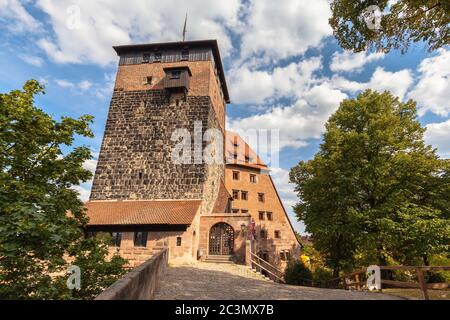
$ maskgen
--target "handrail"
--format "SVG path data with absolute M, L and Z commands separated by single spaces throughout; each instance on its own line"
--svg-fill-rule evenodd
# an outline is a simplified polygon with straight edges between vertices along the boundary
M 405 266 L 397 265 L 395 266 L 377 266 L 382 270 L 394 270 L 415 271 L 416 275 L 417 275 L 418 283 L 413 282 L 395 281 L 396 280 L 381 279 L 381 284 L 385 284 L 397 287 L 406 288 L 418 288 L 422 290 L 423 296 L 425 300 L 429 300 L 427 289 L 445 289 L 450 287 L 450 283 L 446 282 L 442 283 L 432 283 L 430 284 L 425 282 L 423 272 L 426 271 L 434 271 L 443 270 L 450 271 L 450 266 Z M 346 288 L 356 286 L 360 291 L 365 283 L 359 279 L 359 275 L 366 273 L 366 269 L 361 269 L 340 277 L 329 280 L 329 283 L 338 280 L 342 280 L 345 290 Z M 347 283 L 347 279 L 352 279 L 350 278 L 355 277 L 355 281 L 351 283 Z
M 280 282 L 285 283 L 285 280 L 281 278 L 275 274 L 271 272 L 271 271 L 259 264 L 255 261 L 252 259 L 250 259 L 250 261 L 264 270 L 273 276 L 280 281 Z
M 271 264 L 267 261 L 258 256 L 251 252 L 251 256 L 252 256 L 258 259 L 258 260 L 263 262 L 269 266 L 281 275 L 284 273 L 281 271 L 275 266 Z

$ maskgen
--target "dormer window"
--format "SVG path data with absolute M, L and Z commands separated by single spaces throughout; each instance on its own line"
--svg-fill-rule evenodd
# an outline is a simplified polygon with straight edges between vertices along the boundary
M 152 84 L 152 76 L 148 76 L 146 77 L 145 78 L 145 84 L 149 84 L 148 85 Z
M 185 49 L 181 51 L 181 59 L 182 61 L 186 61 L 189 60 L 189 50 Z

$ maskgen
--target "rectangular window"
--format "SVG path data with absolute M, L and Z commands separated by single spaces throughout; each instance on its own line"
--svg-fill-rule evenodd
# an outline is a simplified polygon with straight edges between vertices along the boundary
M 258 201 L 261 202 L 265 202 L 265 194 L 263 193 L 258 193 Z
M 143 63 L 149 63 L 150 59 L 150 53 L 144 53 L 143 56 Z
M 188 60 L 189 60 L 189 50 L 182 50 L 181 53 L 181 60 L 185 61 Z
M 285 253 L 285 257 L 288 262 L 290 259 L 290 252 L 286 250 Z
M 239 180 L 239 171 L 233 171 L 233 180 Z
M 252 183 L 256 183 L 257 182 L 256 177 L 256 175 L 254 174 L 250 174 L 250 182 Z
M 259 220 L 264 220 L 265 213 L 262 211 L 260 211 L 259 214 Z
M 181 71 L 179 70 L 173 70 L 175 71 L 171 71 L 170 78 L 173 79 L 180 79 L 181 75 Z
M 275 238 L 281 238 L 280 231 L 279 230 L 275 230 L 274 233 Z
M 287 260 L 285 258 L 284 251 L 280 251 L 280 260 L 285 261 L 283 260 Z
M 145 84 L 149 84 L 148 85 L 152 84 L 152 76 L 147 76 L 145 79 Z
M 241 191 L 241 199 L 244 200 L 248 200 L 248 192 L 246 191 Z
M 160 52 L 155 52 L 154 57 L 154 62 L 161 62 L 162 57 L 162 53 Z
M 272 212 L 266 212 L 267 220 L 272 221 L 273 220 L 273 216 Z
M 244 213 L 245 214 L 249 212 L 248 209 L 241 209 L 241 213 Z
M 134 246 L 137 247 L 146 247 L 147 241 L 147 232 L 135 232 L 134 235 Z
M 266 239 L 267 238 L 267 234 L 266 230 L 260 230 L 260 235 L 261 239 Z
M 177 246 L 181 246 L 182 240 L 183 239 L 179 236 L 178 238 L 177 236 L 176 245 Z
M 239 198 L 239 190 L 233 190 L 232 194 L 233 192 L 233 198 L 234 200 L 238 200 Z
M 232 209 L 232 213 L 239 213 L 239 209 Z
M 115 247 L 120 247 L 121 243 L 121 238 L 122 234 L 119 232 L 111 232 L 110 234 L 112 238 L 111 245 Z

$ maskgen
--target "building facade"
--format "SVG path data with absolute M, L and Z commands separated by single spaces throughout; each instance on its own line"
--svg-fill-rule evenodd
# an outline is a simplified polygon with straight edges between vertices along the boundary
M 87 233 L 109 232 L 113 238 L 111 253 L 117 252 L 130 261 L 130 266 L 136 266 L 149 258 L 156 249 L 169 246 L 169 260 L 182 262 L 202 260 L 214 255 L 226 255 L 239 262 L 244 262 L 246 253 L 246 240 L 256 236 L 259 252 L 276 262 L 280 255 L 279 250 L 289 250 L 287 256 L 296 250 L 292 240 L 293 231 L 269 175 L 257 173 L 255 168 L 232 162 L 226 165 L 225 157 L 229 150 L 217 150 L 217 146 L 225 146 L 227 138 L 225 124 L 226 106 L 230 100 L 217 42 L 213 40 L 193 41 L 120 46 L 114 48 L 120 59 L 103 139 L 90 197 L 86 205 L 89 221 Z M 238 188 L 248 188 L 251 194 L 259 188 L 268 190 L 265 205 L 250 202 L 248 211 L 243 210 L 240 198 L 233 201 L 233 189 Z M 252 170 L 256 173 L 258 183 L 248 186 L 238 185 L 245 182 L 231 179 L 234 171 L 239 171 L 243 177 Z M 256 219 L 260 210 L 266 212 L 272 212 L 272 220 L 265 222 Z M 259 239 L 255 232 L 256 226 L 267 231 L 267 237 Z M 204 161 L 207 153 L 214 158 L 221 161 Z M 208 132 L 216 132 L 212 139 Z

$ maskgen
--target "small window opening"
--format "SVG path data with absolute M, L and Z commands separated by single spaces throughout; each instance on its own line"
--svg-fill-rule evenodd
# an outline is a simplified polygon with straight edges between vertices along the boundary
M 172 79 L 180 79 L 181 75 L 181 71 L 179 70 L 174 70 L 176 71 L 172 71 L 170 77 Z
M 161 62 L 162 57 L 162 53 L 160 52 L 155 52 L 154 57 L 154 62 Z
M 144 53 L 143 56 L 143 63 L 149 63 L 150 59 L 150 53 Z
M 187 49 L 181 51 L 181 60 L 189 60 L 189 50 L 185 50 Z

